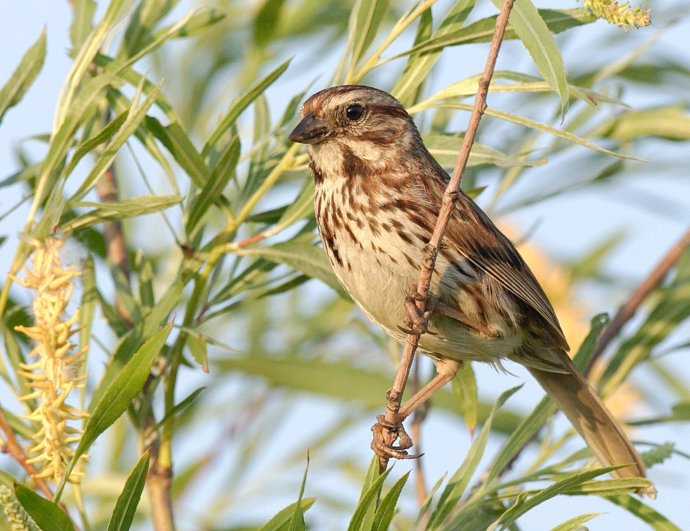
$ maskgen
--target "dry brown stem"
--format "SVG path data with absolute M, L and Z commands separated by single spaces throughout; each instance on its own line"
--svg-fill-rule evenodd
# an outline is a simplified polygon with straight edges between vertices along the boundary
M 596 347 L 583 373 L 587 376 L 596 362 L 614 337 L 619 333 L 622 328 L 635 314 L 638 309 L 651 292 L 661 283 L 667 274 L 680 258 L 685 250 L 690 244 L 690 230 L 688 230 L 667 253 L 621 307 L 608 325 L 603 331 L 598 339 Z

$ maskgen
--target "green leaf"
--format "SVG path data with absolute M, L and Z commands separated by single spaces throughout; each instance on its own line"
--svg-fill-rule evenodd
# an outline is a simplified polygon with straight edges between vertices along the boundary
M 451 478 L 442 493 L 435 509 L 430 517 L 429 524 L 429 529 L 444 529 L 444 521 L 456 507 L 466 489 L 482 458 L 486 447 L 493 419 L 496 412 L 521 386 L 510 389 L 502 393 L 494 405 L 478 436 L 473 442 L 466 455 L 462 464 Z
M 202 187 L 207 183 L 210 172 L 199 152 L 196 149 L 188 135 L 178 122 L 173 122 L 167 126 L 163 126 L 158 119 L 148 116 L 145 119 L 146 128 L 163 144 L 180 166 L 192 180 L 196 187 Z
M 410 54 L 436 51 L 440 51 L 444 48 L 463 44 L 489 42 L 491 41 L 495 29 L 497 16 L 493 16 L 482 19 L 456 31 L 450 32 L 439 36 L 434 35 L 431 39 L 393 57 L 390 60 Z M 552 33 L 559 33 L 568 29 L 580 26 L 594 22 L 598 19 L 583 8 L 566 10 L 553 10 L 547 9 L 539 10 L 540 15 Z M 517 38 L 515 30 L 509 24 L 503 40 L 511 40 Z
M 403 488 L 409 477 L 410 472 L 406 472 L 390 489 L 377 508 L 372 528 L 372 531 L 386 531 L 390 529 L 392 519 L 395 515 L 397 503 Z
M 476 379 L 471 363 L 464 363 L 452 381 L 452 389 L 459 402 L 461 414 L 464 418 L 470 433 L 474 433 L 476 427 L 478 416 L 478 399 Z
M 46 31 L 44 29 L 38 39 L 27 51 L 22 58 L 19 64 L 12 74 L 10 78 L 0 90 L 0 124 L 6 112 L 6 111 L 18 103 L 34 81 L 43 67 L 46 51 Z
M 105 389 L 97 389 L 94 396 L 98 397 L 98 402 L 92 402 L 89 408 L 89 416 L 86 422 L 82 437 L 64 474 L 64 478 L 69 476 L 80 456 L 84 454 L 97 438 L 125 412 L 134 398 L 141 390 L 149 375 L 153 361 L 159 355 L 172 328 L 172 324 L 168 324 L 151 336 L 121 369 L 114 376 L 109 378 L 105 375 L 99 387 L 106 383 Z M 56 493 L 56 499 L 58 499 L 64 487 L 65 479 L 63 479 Z
M 213 169 L 203 188 L 192 198 L 192 202 L 186 224 L 186 231 L 189 238 L 193 238 L 200 223 L 204 217 L 209 211 L 211 206 L 218 201 L 232 176 L 240 156 L 240 143 L 239 136 L 234 136 L 231 142 Z
M 129 531 L 143 490 L 145 485 L 149 464 L 149 453 L 145 452 L 141 457 L 133 469 L 126 481 L 123 489 L 119 496 L 114 510 L 108 525 L 107 531 Z
M 92 29 L 94 16 L 96 8 L 96 4 L 95 0 L 75 0 L 72 4 L 72 22 L 70 26 L 70 39 L 72 50 L 78 50 L 84 43 Z
M 605 467 L 572 474 L 559 481 L 539 491 L 533 496 L 526 498 L 518 498 L 514 505 L 504 512 L 486 531 L 494 531 L 498 529 L 505 529 L 509 527 L 521 516 L 542 503 L 579 485 L 587 481 L 616 469 L 616 467 Z
M 15 487 L 15 496 L 25 510 L 42 531 L 74 531 L 74 528 L 68 515 L 54 502 L 46 499 L 27 488 L 18 484 Z
M 442 48 L 430 51 L 421 51 L 411 54 L 402 73 L 391 92 L 406 106 L 414 102 L 422 84 L 426 79 L 440 56 Z M 462 28 L 465 20 L 475 5 L 475 0 L 458 0 L 448 12 L 435 32 L 431 33 L 433 23 L 431 9 L 423 12 L 420 18 L 414 45 L 416 47 L 430 41 L 442 38 Z
M 194 403 L 199 396 L 206 390 L 206 387 L 200 387 L 195 390 L 182 400 L 178 403 L 159 420 L 156 424 L 155 429 L 158 429 L 164 425 L 167 421 L 169 419 L 178 415 L 193 403 Z
M 93 209 L 70 220 L 60 226 L 60 231 L 69 232 L 86 227 L 111 219 L 121 220 L 162 211 L 182 202 L 184 196 L 174 195 L 162 195 L 158 196 L 146 196 L 134 198 L 123 202 L 105 203 L 99 203 L 80 201 L 71 202 L 69 206 L 73 208 L 82 207 L 92 207 Z
M 580 515 L 572 518 L 554 527 L 551 531 L 587 531 L 587 528 L 583 524 L 605 513 L 588 513 L 586 514 Z
M 202 151 L 202 157 L 207 158 L 213 150 L 217 149 L 217 144 L 226 131 L 234 124 L 238 117 L 248 106 L 283 74 L 290 64 L 290 60 L 287 60 L 280 65 L 252 87 L 232 104 L 230 108 L 220 123 L 210 136 Z
M 110 141 L 99 156 L 90 172 L 80 185 L 77 191 L 71 196 L 70 201 L 74 201 L 82 198 L 113 163 L 121 148 L 128 139 L 132 136 L 142 123 L 148 111 L 154 103 L 160 90 L 160 86 L 152 89 L 140 106 L 135 107 L 135 103 L 142 92 L 144 86 L 140 84 L 133 99 L 124 122 L 114 133 Z
M 525 46 L 543 77 L 558 95 L 561 101 L 561 114 L 564 114 L 569 98 L 565 67 L 561 54 L 555 39 L 549 28 L 537 9 L 529 0 L 515 0 L 509 16 L 509 20 L 512 27 L 521 41 Z M 497 7 L 501 8 L 500 0 L 492 0 Z
M 322 396 L 339 400 L 356 401 L 364 408 L 371 409 L 380 407 L 387 388 L 390 387 L 391 376 L 354 367 L 351 362 L 333 362 L 320 359 L 317 364 L 314 360 L 295 357 L 277 358 L 273 355 L 268 355 L 253 351 L 251 356 L 241 356 L 225 357 L 212 361 L 217 370 L 228 371 L 236 371 L 266 379 L 273 385 L 282 387 L 299 392 L 315 393 Z M 500 410 L 495 413 L 492 429 L 505 433 L 512 433 L 522 420 L 521 416 L 513 412 Z M 450 413 L 457 413 L 457 400 L 452 393 L 443 389 L 434 394 L 434 407 Z M 487 418 L 493 409 L 491 405 L 481 401 L 478 405 L 478 415 L 481 421 Z
M 260 527 L 258 531 L 284 531 L 291 521 L 297 503 L 293 503 L 282 510 L 270 519 L 272 520 Z M 299 505 L 302 511 L 306 511 L 313 505 L 317 498 L 305 498 L 300 501 Z
M 285 0 L 265 0 L 254 18 L 254 29 L 253 33 L 254 41 L 258 47 L 265 47 L 273 38 L 279 25 L 279 21 Z
M 89 34 L 80 47 L 75 49 L 78 53 L 73 62 L 59 96 L 55 116 L 53 129 L 56 130 L 60 128 L 72 110 L 77 91 L 92 65 L 92 60 L 102 46 L 105 39 L 112 30 L 116 20 L 125 3 L 124 0 L 112 0 L 109 4 L 103 18 Z
M 609 501 L 627 510 L 649 525 L 652 530 L 659 531 L 681 531 L 681 528 L 673 523 L 660 513 L 634 496 L 629 495 L 625 496 L 605 496 Z
M 366 51 L 376 36 L 379 28 L 389 8 L 389 0 L 359 0 L 353 8 L 350 20 L 350 27 L 348 40 L 348 44 L 351 50 L 351 66 L 355 67 Z
M 252 255 L 261 257 L 272 262 L 286 265 L 309 276 L 320 280 L 332 288 L 343 298 L 349 297 L 340 284 L 334 274 L 324 251 L 320 248 L 303 240 L 293 240 L 269 246 L 245 248 L 235 252 L 239 255 Z
M 306 527 L 304 519 L 304 511 L 301 504 L 304 494 L 309 466 L 309 456 L 307 453 L 307 461 L 304 472 L 297 501 L 294 505 L 294 511 L 288 527 L 288 531 L 305 531 Z
M 364 484 L 362 493 L 352 517 L 348 526 L 348 531 L 368 531 L 372 529 L 375 518 L 376 508 L 383 483 L 392 469 L 388 468 L 383 473 L 379 473 L 378 457 L 374 457 L 370 466 L 367 479 Z

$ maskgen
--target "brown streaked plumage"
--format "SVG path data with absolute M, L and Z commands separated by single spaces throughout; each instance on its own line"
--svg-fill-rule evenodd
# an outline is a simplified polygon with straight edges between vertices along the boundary
M 324 246 L 338 279 L 368 317 L 401 343 L 407 335 L 399 327 L 404 319 L 406 294 L 419 278 L 423 247 L 430 239 L 449 177 L 427 150 L 412 119 L 396 99 L 385 92 L 365 86 L 339 86 L 318 92 L 305 101 L 301 121 L 289 137 L 293 141 L 307 144 L 311 171 L 316 182 L 315 213 Z M 511 243 L 472 200 L 460 192 L 459 201 L 451 217 L 432 277 L 431 294 L 437 302 L 428 324 L 430 333 L 420 336 L 419 349 L 433 358 L 439 375 L 402 410 L 404 416 L 454 376 L 463 361 L 483 361 L 499 367 L 503 358 L 525 365 L 578 430 L 602 465 L 630 465 L 612 473 L 619 477 L 645 477 L 644 464 L 624 432 L 567 355 L 568 346 L 552 306 L 527 265 Z

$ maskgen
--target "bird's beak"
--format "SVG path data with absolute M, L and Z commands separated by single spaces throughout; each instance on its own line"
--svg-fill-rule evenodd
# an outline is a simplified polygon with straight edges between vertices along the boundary
M 305 115 L 289 136 L 289 141 L 306 144 L 315 144 L 324 140 L 328 131 L 325 123 L 321 120 L 317 118 L 310 112 Z

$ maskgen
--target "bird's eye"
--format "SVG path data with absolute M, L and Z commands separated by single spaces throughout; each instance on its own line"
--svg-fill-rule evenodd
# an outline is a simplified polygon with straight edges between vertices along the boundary
M 364 114 L 364 109 L 361 105 L 357 104 L 353 104 L 348 106 L 346 110 L 346 115 L 349 120 L 354 121 L 361 119 Z

